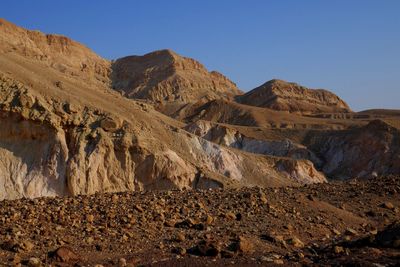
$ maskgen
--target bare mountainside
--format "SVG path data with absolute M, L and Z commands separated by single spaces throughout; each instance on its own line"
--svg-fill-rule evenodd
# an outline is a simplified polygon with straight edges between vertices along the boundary
M 62 36 L 45 35 L 37 32 L 38 40 L 31 38 L 32 32 L 20 28 L 3 20 L 0 26 L 2 40 L 0 44 L 1 99 L 1 120 L 2 124 L 0 146 L 0 198 L 9 198 L 70 195 L 132 190 L 180 188 L 205 188 L 247 185 L 276 186 L 326 181 L 324 175 L 316 170 L 309 161 L 252 154 L 218 145 L 182 130 L 185 125 L 158 112 L 150 105 L 125 98 L 111 89 L 108 75 L 111 71 L 111 64 L 81 45 Z M 287 168 L 276 168 L 283 162 L 296 162 L 296 164 L 286 164 Z M 96 71 L 99 65 L 102 71 Z
M 0 198 L 58 196 L 152 189 L 234 187 L 247 186 L 283 186 L 325 182 L 329 179 L 347 179 L 399 173 L 398 113 L 394 111 L 353 113 L 344 102 L 331 93 L 303 89 L 306 93 L 297 92 L 297 86 L 280 81 L 273 82 L 283 93 L 285 86 L 289 86 L 285 102 L 296 104 L 303 95 L 312 104 L 339 107 L 333 110 L 310 109 L 306 112 L 294 114 L 278 108 L 257 107 L 235 102 L 251 93 L 242 96 L 234 84 L 221 75 L 208 72 L 198 61 L 180 56 L 169 50 L 158 51 L 142 56 L 131 56 L 111 62 L 101 58 L 86 47 L 64 36 L 43 34 L 39 32 L 26 30 L 2 20 L 0 24 L 1 39 L 0 48 L 0 108 L 2 124 L 0 146 Z M 257 99 L 261 101 L 266 96 L 260 95 Z
M 215 72 L 209 72 L 197 61 L 183 57 L 169 50 L 161 50 L 142 56 L 131 56 L 113 61 L 105 60 L 86 47 L 66 37 L 26 30 L 0 19 L 0 168 L 0 266 L 137 266 L 252 266 L 256 265 L 313 266 L 398 266 L 400 261 L 399 193 L 400 189 L 400 111 L 374 109 L 355 113 L 339 97 L 325 90 L 311 90 L 292 83 L 274 80 L 244 95 L 229 79 Z

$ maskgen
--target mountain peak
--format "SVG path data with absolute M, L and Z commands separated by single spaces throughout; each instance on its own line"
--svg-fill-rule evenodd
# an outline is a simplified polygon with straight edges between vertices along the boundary
M 112 67 L 113 73 L 112 77 L 114 89 L 124 92 L 128 97 L 146 99 L 154 101 L 183 102 L 191 102 L 196 101 L 204 97 L 211 99 L 220 98 L 232 98 L 240 92 L 235 83 L 216 71 L 209 72 L 201 63 L 194 59 L 182 56 L 169 49 L 164 49 L 148 53 L 142 56 L 130 56 L 118 59 L 114 63 Z
M 56 34 L 45 34 L 36 30 L 28 30 L 9 22 L 4 19 L 0 19 L 0 51 L 6 54 L 18 54 L 26 59 L 33 60 L 37 60 L 67 75 L 83 75 L 87 77 L 95 77 L 102 81 L 108 80 L 108 74 L 109 62 L 96 54 L 91 50 L 85 46 L 67 37 Z

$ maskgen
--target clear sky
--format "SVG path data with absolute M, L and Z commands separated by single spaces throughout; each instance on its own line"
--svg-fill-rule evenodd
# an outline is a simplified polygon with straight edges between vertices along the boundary
M 210 70 L 218 70 L 237 83 L 242 90 L 247 91 L 273 78 L 278 78 L 299 83 L 312 88 L 326 88 L 336 93 L 351 105 L 354 110 L 373 108 L 400 108 L 400 0 L 258 0 L 148 0 L 136 1 L 70 0 L 66 1 L 46 0 L 1 0 L 0 16 L 23 27 L 40 30 L 44 32 L 62 34 L 83 43 L 105 58 L 112 59 L 134 54 L 139 55 L 155 50 L 169 48 L 182 55 L 192 57 L 200 61 Z

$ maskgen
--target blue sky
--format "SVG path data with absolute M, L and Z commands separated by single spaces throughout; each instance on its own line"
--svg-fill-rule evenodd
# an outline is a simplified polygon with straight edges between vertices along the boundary
M 209 70 L 218 70 L 237 83 L 242 90 L 247 91 L 273 78 L 278 78 L 296 82 L 312 88 L 326 88 L 336 93 L 349 103 L 354 110 L 373 108 L 400 108 L 400 0 L 337 0 L 333 1 L 315 0 L 241 0 L 174 0 L 113 1 L 91 0 L 84 1 L 28 0 L 3 0 L 1 4 L 0 16 L 23 27 L 40 30 L 47 33 L 63 34 L 83 43 L 105 58 L 112 59 L 134 54 L 139 55 L 158 49 L 169 48 L 183 55 L 195 58 L 204 64 Z

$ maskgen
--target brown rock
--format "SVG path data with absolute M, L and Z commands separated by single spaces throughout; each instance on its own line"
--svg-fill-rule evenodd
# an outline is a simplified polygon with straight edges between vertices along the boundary
M 107 117 L 100 122 L 100 126 L 106 131 L 114 131 L 121 127 L 121 123 L 118 119 L 114 118 Z
M 127 266 L 127 262 L 125 258 L 120 258 L 118 261 L 118 266 L 121 267 L 126 267 Z
M 387 209 L 393 210 L 395 208 L 393 204 L 390 202 L 383 202 L 381 206 Z
M 86 217 L 87 222 L 92 223 L 93 223 L 94 219 L 94 215 L 90 214 L 89 213 Z
M 220 245 L 216 242 L 215 241 L 203 240 L 204 241 L 200 241 L 196 247 L 192 250 L 195 254 L 197 254 L 201 256 L 208 256 L 215 257 L 219 255 L 221 251 L 221 249 Z
M 250 253 L 254 250 L 254 246 L 250 239 L 246 238 L 242 236 L 241 235 L 238 239 L 238 241 L 234 243 L 233 247 L 236 252 L 244 253 L 245 254 Z
M 225 214 L 225 218 L 231 220 L 236 220 L 236 214 L 232 212 L 228 212 Z
M 28 263 L 27 262 L 28 267 L 41 267 L 42 265 L 42 263 L 40 259 L 34 257 L 30 257 L 32 258 L 29 258 Z
M 173 252 L 177 254 L 182 256 L 186 254 L 187 252 L 185 248 L 181 247 L 175 247 L 173 250 Z
M 347 228 L 345 232 L 346 235 L 354 235 L 352 236 L 357 235 L 357 231 L 351 228 Z
M 214 218 L 212 216 L 208 215 L 207 214 L 206 223 L 206 224 L 210 225 L 214 222 Z
M 184 234 L 182 233 L 178 233 L 176 236 L 175 240 L 179 241 L 177 242 L 181 242 L 185 241 L 186 238 Z
M 304 247 L 304 243 L 298 238 L 294 236 L 293 237 L 287 240 L 287 242 L 297 248 L 302 248 Z
M 340 254 L 345 252 L 344 248 L 340 246 L 334 246 L 334 251 L 336 254 Z
M 63 247 L 58 248 L 54 253 L 54 256 L 56 260 L 63 262 L 71 262 L 79 260 L 80 258 L 71 248 L 63 246 Z

